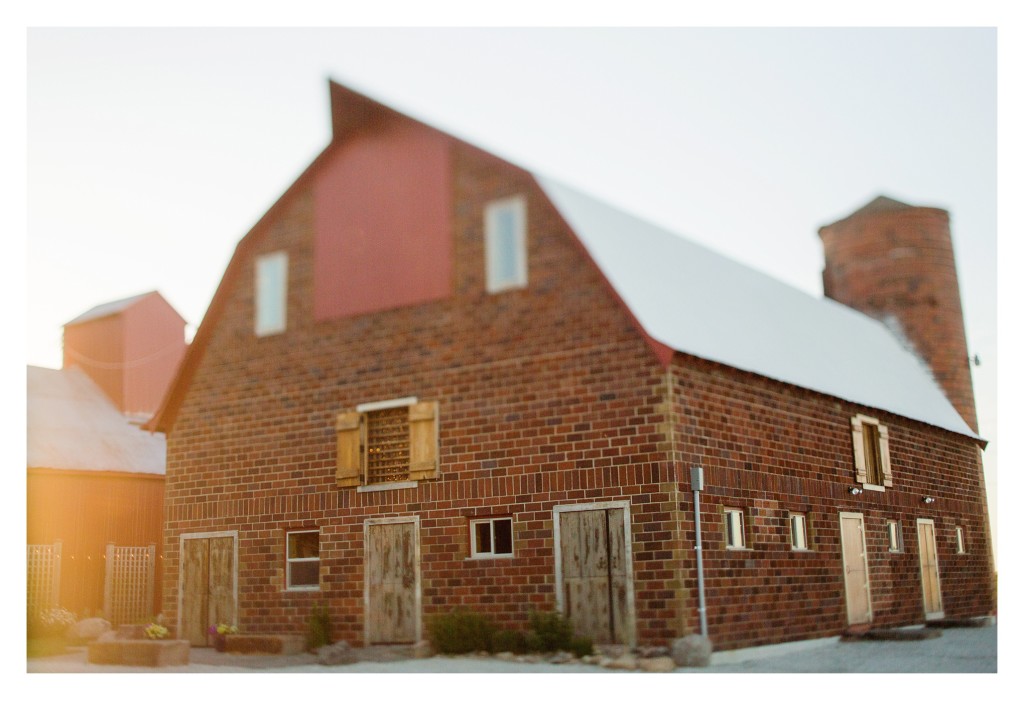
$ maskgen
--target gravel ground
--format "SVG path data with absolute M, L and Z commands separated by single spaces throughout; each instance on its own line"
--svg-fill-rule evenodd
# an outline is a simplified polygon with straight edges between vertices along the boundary
M 840 642 L 834 638 L 713 654 L 711 667 L 676 669 L 678 674 L 732 673 L 995 673 L 997 669 L 997 627 L 944 629 L 941 638 L 912 641 L 872 641 Z M 186 666 L 155 668 L 88 664 L 84 648 L 56 657 L 28 659 L 28 673 L 304 673 L 364 674 L 395 673 L 529 673 L 640 674 L 636 672 L 607 670 L 598 666 L 579 664 L 524 663 L 481 657 L 434 657 L 425 659 L 359 663 L 342 666 L 320 666 L 312 654 L 282 656 L 221 654 L 209 649 L 196 648 L 190 652 L 190 663 Z

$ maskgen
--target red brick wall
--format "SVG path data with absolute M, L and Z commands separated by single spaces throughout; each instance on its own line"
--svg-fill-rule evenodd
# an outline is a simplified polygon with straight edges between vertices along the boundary
M 992 609 L 991 568 L 984 496 L 976 445 L 969 439 L 880 411 L 858 406 L 736 370 L 680 355 L 673 364 L 677 442 L 684 466 L 704 466 L 706 488 L 701 498 L 709 633 L 717 649 L 840 634 L 847 626 L 839 519 L 839 512 L 863 513 L 873 616 L 876 626 L 920 624 L 924 621 L 916 518 L 934 519 L 944 611 L 950 619 L 988 614 Z M 849 419 L 858 413 L 876 417 L 888 427 L 893 486 L 884 492 L 866 491 L 855 497 L 848 490 L 856 484 Z M 723 507 L 744 509 L 750 550 L 726 550 Z M 791 550 L 788 512 L 807 514 L 809 551 Z M 889 553 L 886 520 L 901 521 L 905 546 L 902 553 Z M 692 495 L 684 495 L 686 549 L 694 546 Z M 962 525 L 970 542 L 964 555 L 955 554 L 955 526 Z M 696 567 L 687 561 L 687 586 L 696 590 Z M 937 501 L 929 505 L 921 501 L 927 494 Z M 690 624 L 696 624 L 696 610 L 690 610 Z
M 505 627 L 524 627 L 531 609 L 554 609 L 553 505 L 621 500 L 630 502 L 637 637 L 641 644 L 662 643 L 698 628 L 690 488 L 679 482 L 691 463 L 702 463 L 708 474 L 706 521 L 709 616 L 712 638 L 719 648 L 837 633 L 845 626 L 836 511 L 853 479 L 848 404 L 679 355 L 670 370 L 661 366 L 627 314 L 526 174 L 459 144 L 453 150 L 454 273 L 451 299 L 321 323 L 313 320 L 312 196 L 300 191 L 244 258 L 287 248 L 290 267 L 287 333 L 258 339 L 253 335 L 252 264 L 243 264 L 172 430 L 168 446 L 165 612 L 176 613 L 180 534 L 237 529 L 239 538 L 239 624 L 245 631 L 302 633 L 314 602 L 328 603 L 335 637 L 359 644 L 363 639 L 363 522 L 368 516 L 420 516 L 423 614 L 427 615 L 466 605 L 489 614 Z M 413 395 L 440 403 L 440 478 L 409 489 L 360 493 L 335 486 L 335 416 L 359 403 Z M 890 425 L 894 472 L 921 466 L 922 473 L 902 475 L 893 495 L 861 498 L 856 505 L 915 509 L 914 498 L 927 489 L 940 503 L 927 511 L 938 523 L 944 594 L 949 614 L 984 612 L 983 592 L 972 576 L 988 565 L 979 545 L 954 570 L 943 547 L 953 486 L 974 493 L 972 442 L 871 411 Z M 530 288 L 486 295 L 482 228 L 485 202 L 521 192 L 528 196 Z M 321 590 L 312 593 L 284 591 L 284 531 L 307 526 L 321 530 Z M 469 518 L 512 514 L 516 553 L 512 559 L 467 560 Z M 886 577 L 876 535 L 871 537 L 872 583 L 882 601 L 914 586 L 894 576 L 914 571 L 916 555 L 910 521 L 905 524 L 907 551 Z M 718 505 L 755 506 L 753 552 L 722 551 Z M 779 510 L 799 504 L 811 513 L 812 553 L 791 554 Z M 973 504 L 958 513 L 973 537 L 984 535 Z M 875 614 L 885 622 L 912 618 L 880 602 Z M 923 477 L 938 470 L 940 461 L 947 488 L 926 488 Z M 880 515 L 869 509 L 865 517 L 872 532 Z

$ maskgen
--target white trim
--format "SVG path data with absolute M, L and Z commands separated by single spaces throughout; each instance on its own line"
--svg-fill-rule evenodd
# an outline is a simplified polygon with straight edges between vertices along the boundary
M 630 626 L 625 630 L 626 642 L 630 647 L 636 646 L 636 618 L 633 574 L 633 561 L 630 507 L 629 501 L 612 501 L 588 503 L 555 505 L 552 509 L 554 546 L 556 611 L 564 615 L 564 596 L 562 578 L 562 567 L 560 541 L 560 513 L 621 508 L 623 512 L 626 574 L 626 604 L 630 614 Z
M 418 397 L 406 397 L 396 399 L 360 404 L 355 408 L 357 412 L 362 413 L 408 406 L 418 403 Z
M 320 569 L 319 564 L 322 559 L 320 555 L 320 544 L 319 539 L 321 532 L 319 528 L 308 529 L 285 530 L 285 592 L 301 592 L 316 591 L 320 590 Z M 297 558 L 293 559 L 289 557 L 289 541 L 291 534 L 316 533 L 318 537 L 318 546 L 317 551 L 319 555 L 315 558 Z M 314 560 L 318 562 L 318 573 L 316 585 L 291 585 L 290 578 L 291 562 L 309 562 Z
M 229 623 L 236 626 L 238 622 L 238 553 L 239 547 L 237 531 L 217 531 L 213 532 L 185 533 L 179 534 L 179 561 L 177 595 L 176 639 L 181 639 L 183 602 L 184 588 L 183 583 L 184 579 L 183 568 L 185 557 L 184 552 L 185 540 L 209 538 L 230 537 L 234 538 L 233 547 L 233 578 L 232 582 L 233 618 Z
M 726 544 L 726 550 L 746 550 L 745 513 L 742 508 L 730 507 L 723 510 L 724 515 Z M 733 545 L 729 535 L 729 520 L 733 518 L 732 514 L 738 514 L 739 520 L 739 525 L 738 529 L 739 537 L 739 545 Z
M 413 524 L 414 568 L 415 642 L 420 642 L 423 638 L 422 627 L 423 623 L 422 606 L 422 586 L 420 544 L 420 519 L 419 515 L 363 519 L 363 525 L 364 534 L 363 543 L 364 589 L 363 604 L 364 644 L 370 647 L 370 630 L 368 624 L 368 612 L 370 605 L 369 582 L 369 569 L 366 563 L 367 557 L 367 551 L 368 531 L 370 526 L 378 525 Z
M 806 514 L 800 513 L 790 513 L 790 524 L 791 546 L 792 550 L 797 551 L 805 551 L 809 550 L 809 544 L 807 538 L 807 518 Z M 802 545 L 798 545 L 797 536 L 794 535 L 794 523 L 799 520 L 800 537 Z
M 417 488 L 419 481 L 399 481 L 397 482 L 387 482 L 365 485 L 360 485 L 356 487 L 356 491 L 360 493 L 405 489 L 412 489 Z
M 889 545 L 888 552 L 895 553 L 901 553 L 905 552 L 902 530 L 902 524 L 900 520 L 888 519 L 886 522 L 886 531 Z M 895 536 L 892 536 L 893 532 L 895 532 Z M 892 546 L 895 541 L 895 547 Z
M 487 517 L 472 518 L 468 520 L 470 547 L 470 559 L 490 559 L 513 558 L 515 553 L 514 534 L 514 518 L 512 514 Z M 494 532 L 494 522 L 508 520 L 510 524 L 510 543 L 512 550 L 507 553 L 493 553 L 495 547 Z M 491 546 L 492 552 L 477 552 L 476 547 L 476 535 L 475 527 L 482 523 L 490 523 Z
M 966 544 L 962 526 L 955 526 L 955 532 L 956 554 L 961 555 L 966 554 Z
M 484 213 L 485 266 L 486 272 L 486 289 L 488 293 L 495 293 L 527 286 L 528 280 L 527 226 L 526 200 L 523 194 L 511 197 L 492 201 L 485 206 Z M 497 243 L 499 238 L 497 222 L 499 216 L 506 211 L 510 211 L 512 218 L 512 235 L 514 254 L 514 264 L 510 265 L 512 274 L 506 278 L 502 278 L 499 261 L 501 251 Z

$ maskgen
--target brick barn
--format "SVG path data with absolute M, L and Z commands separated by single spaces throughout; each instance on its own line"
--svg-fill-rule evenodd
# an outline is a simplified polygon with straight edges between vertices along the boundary
M 355 644 L 408 643 L 424 638 L 426 617 L 461 607 L 482 611 L 504 627 L 525 628 L 529 611 L 558 609 L 597 642 L 657 645 L 702 628 L 691 469 L 701 467 L 700 526 L 706 629 L 717 650 L 835 635 L 854 625 L 890 626 L 985 615 L 992 607 L 992 562 L 980 449 L 947 213 L 882 199 L 824 229 L 826 299 L 815 298 L 452 137 L 331 82 L 332 142 L 240 242 L 179 373 L 151 427 L 167 433 L 164 607 L 182 638 L 205 645 L 207 625 L 226 620 L 251 633 L 303 633 L 314 605 L 326 605 L 335 637 Z

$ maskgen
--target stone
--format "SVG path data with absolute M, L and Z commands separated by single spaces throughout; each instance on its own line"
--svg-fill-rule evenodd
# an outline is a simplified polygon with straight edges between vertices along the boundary
M 678 667 L 704 667 L 709 665 L 712 649 L 710 639 L 698 634 L 692 634 L 675 640 L 671 647 L 671 658 Z
M 553 664 L 565 664 L 575 659 L 572 653 L 565 651 L 559 651 L 548 657 L 546 661 Z
M 112 625 L 105 619 L 95 617 L 84 619 L 78 622 L 70 628 L 67 634 L 68 641 L 72 643 L 84 644 L 90 642 L 98 640 L 100 636 L 112 630 Z
M 146 639 L 145 632 L 146 625 L 142 624 L 123 624 L 118 626 L 116 631 L 118 639 L 133 640 L 139 640 Z
M 646 647 L 641 647 L 636 650 L 636 654 L 638 658 L 648 658 L 668 656 L 670 652 L 669 648 L 664 646 L 644 646 Z
M 305 639 L 299 635 L 267 635 L 229 634 L 224 637 L 225 643 L 225 651 L 230 653 L 251 654 L 296 654 L 305 651 Z
M 652 672 L 661 673 L 670 672 L 675 669 L 675 663 L 671 657 L 667 656 L 656 656 L 654 657 L 645 657 L 637 660 L 637 665 L 640 670 L 647 672 Z
M 356 653 L 346 641 L 340 641 L 333 644 L 320 647 L 317 651 L 317 660 L 319 664 L 329 666 L 344 665 L 356 663 L 359 659 Z
M 609 669 L 634 670 L 639 666 L 636 657 L 632 653 L 628 652 L 618 657 L 609 660 L 607 664 L 602 663 L 602 666 Z
M 504 651 L 496 654 L 495 658 L 505 661 L 516 661 L 516 656 L 513 652 L 509 651 Z

